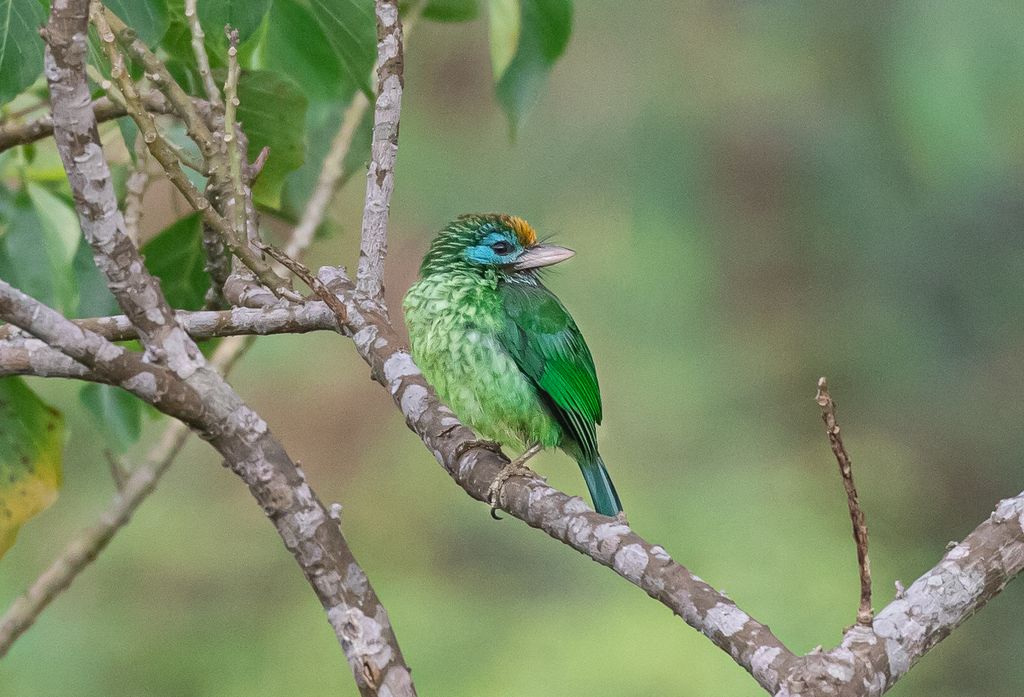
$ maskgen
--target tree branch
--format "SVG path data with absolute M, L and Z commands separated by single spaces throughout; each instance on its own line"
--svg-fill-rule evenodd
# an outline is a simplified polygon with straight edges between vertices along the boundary
M 416 693 L 385 611 L 337 526 L 266 424 L 216 373 L 208 369 L 191 339 L 177 326 L 158 285 L 149 287 L 152 280 L 124 232 L 113 194 L 88 96 L 84 63 L 88 0 L 55 0 L 46 30 L 46 68 L 54 110 L 55 135 L 83 223 L 95 226 L 106 236 L 93 235 L 94 256 L 124 312 L 140 330 L 150 362 L 74 325 L 60 314 L 0 281 L 0 318 L 18 326 L 95 372 L 99 378 L 112 381 L 189 425 L 214 446 L 232 470 L 245 481 L 254 497 L 275 525 L 286 547 L 292 552 L 322 604 L 363 695 L 411 696 Z M 123 25 L 113 31 L 133 45 L 139 43 Z M 107 42 L 110 29 L 100 26 L 101 41 Z
M 387 247 L 387 224 L 391 197 L 394 186 L 394 168 L 397 155 L 404 65 L 401 22 L 397 0 L 375 0 L 378 38 L 377 84 L 371 152 L 372 157 L 367 174 L 367 185 L 361 232 L 360 255 L 357 272 L 357 286 L 360 292 L 380 301 L 381 311 L 386 311 L 382 303 L 384 284 L 384 263 Z
M 83 233 L 93 249 L 95 262 L 107 279 L 108 286 L 124 312 L 139 330 L 140 338 L 153 360 L 187 376 L 203 359 L 195 345 L 176 324 L 156 279 L 147 272 L 138 251 L 127 234 L 113 188 L 110 172 L 100 144 L 97 124 L 92 108 L 85 73 L 88 3 L 71 1 L 64 7 L 55 5 L 46 29 L 45 70 L 50 91 L 56 145 L 69 179 Z M 141 104 L 130 78 L 121 88 L 130 107 L 133 100 Z M 148 142 L 150 134 L 139 124 Z

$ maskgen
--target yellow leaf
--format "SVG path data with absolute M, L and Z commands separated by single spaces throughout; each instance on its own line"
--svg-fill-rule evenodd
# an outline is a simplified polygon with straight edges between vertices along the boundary
M 5 378 L 0 381 L 0 558 L 14 542 L 20 528 L 25 522 L 45 509 L 56 500 L 62 477 L 62 453 L 64 442 L 64 423 L 62 414 L 46 404 L 19 378 Z

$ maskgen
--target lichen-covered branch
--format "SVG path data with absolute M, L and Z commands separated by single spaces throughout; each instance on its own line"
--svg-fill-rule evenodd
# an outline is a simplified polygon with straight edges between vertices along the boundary
M 672 558 L 663 547 L 647 542 L 622 521 L 594 513 L 583 500 L 558 491 L 539 479 L 512 478 L 505 486 L 502 499 L 507 512 L 606 566 L 656 599 L 731 655 L 767 690 L 774 693 L 794 656 L 771 631 Z M 370 365 L 372 377 L 389 391 L 408 424 L 453 479 L 473 498 L 488 503 L 489 486 L 507 461 L 494 452 L 480 448 L 468 450 L 459 460 L 455 455 L 461 444 L 476 440 L 476 436 L 441 403 L 412 360 L 402 341 L 388 320 L 378 310 L 374 301 L 355 291 L 351 283 L 337 268 L 323 267 L 318 276 L 345 304 L 344 334 L 351 336 L 361 357 Z
M 203 359 L 194 344 L 176 324 L 156 279 L 147 272 L 137 249 L 127 234 L 114 191 L 109 169 L 101 146 L 85 73 L 87 54 L 87 2 L 55 3 L 46 29 L 45 72 L 51 95 L 55 142 L 69 179 L 83 233 L 93 249 L 96 263 L 108 281 L 108 286 L 126 314 L 139 331 L 140 339 L 155 362 L 187 375 Z M 131 96 L 141 102 L 133 88 Z
M 359 292 L 382 301 L 384 285 L 384 264 L 387 248 L 387 226 L 391 197 L 394 186 L 394 169 L 397 156 L 404 66 L 402 27 L 397 0 L 375 0 L 378 38 L 377 83 L 370 165 L 367 174 L 367 185 L 361 231 L 360 254 L 357 271 L 357 285 Z M 381 311 L 386 311 L 380 301 Z

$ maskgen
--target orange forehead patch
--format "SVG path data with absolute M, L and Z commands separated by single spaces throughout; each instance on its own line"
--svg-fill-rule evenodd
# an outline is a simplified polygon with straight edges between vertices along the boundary
M 521 244 L 525 246 L 530 246 L 536 244 L 537 240 L 537 234 L 533 227 L 524 219 L 517 216 L 507 216 L 505 221 L 516 234 Z

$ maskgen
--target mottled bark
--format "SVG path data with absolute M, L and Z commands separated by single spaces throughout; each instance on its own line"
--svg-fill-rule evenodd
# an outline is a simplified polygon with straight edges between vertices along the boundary
M 110 172 L 100 143 L 97 124 L 85 75 L 85 63 L 87 55 L 88 2 L 55 2 L 50 20 L 46 28 L 45 72 L 51 96 L 55 142 L 69 179 L 83 233 L 93 249 L 95 262 L 108 281 L 108 285 L 122 309 L 139 331 L 139 337 L 153 361 L 168 366 L 185 378 L 203 362 L 201 354 L 185 333 L 178 327 L 155 278 L 148 273 L 137 249 L 126 232 L 113 187 Z

